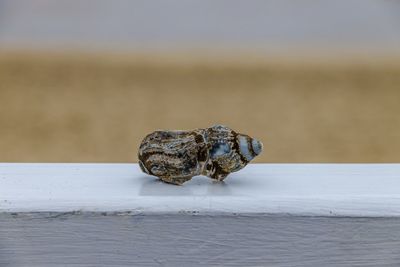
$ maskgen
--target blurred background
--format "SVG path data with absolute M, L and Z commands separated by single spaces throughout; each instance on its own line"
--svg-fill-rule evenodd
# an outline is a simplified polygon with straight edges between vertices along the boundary
M 135 162 L 139 143 L 146 134 L 157 129 L 190 129 L 207 127 L 219 123 L 262 140 L 266 151 L 257 158 L 257 162 L 400 162 L 400 1 L 345 0 L 329 1 L 185 0 L 0 0 L 0 161 L 13 162 Z

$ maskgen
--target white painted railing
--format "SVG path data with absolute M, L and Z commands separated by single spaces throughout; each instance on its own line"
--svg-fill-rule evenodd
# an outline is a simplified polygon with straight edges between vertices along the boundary
M 237 214 L 277 214 L 335 216 L 400 216 L 400 164 L 251 164 L 241 171 L 233 174 L 223 183 L 216 183 L 206 177 L 196 177 L 182 186 L 176 186 L 163 183 L 152 177 L 142 173 L 137 164 L 14 164 L 2 163 L 0 167 L 0 212 L 27 212 L 50 211 L 64 212 L 77 211 L 127 211 L 135 213 L 179 213 L 218 214 L 222 213 Z
M 400 218 L 390 218 L 400 215 L 400 164 L 253 164 L 227 178 L 225 183 L 215 183 L 204 177 L 197 177 L 182 186 L 165 184 L 141 172 L 137 164 L 0 164 L 0 266 L 148 266 L 380 266 L 400 266 Z

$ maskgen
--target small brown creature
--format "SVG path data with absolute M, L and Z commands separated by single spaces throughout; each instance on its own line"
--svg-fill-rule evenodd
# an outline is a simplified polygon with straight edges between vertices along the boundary
M 263 147 L 261 142 L 246 135 L 238 133 L 227 127 L 222 125 L 216 125 L 212 127 L 204 129 L 197 129 L 190 131 L 156 131 L 146 136 L 140 146 L 138 155 L 139 159 L 139 164 L 143 172 L 159 177 L 164 182 L 180 185 L 197 175 L 205 175 L 213 179 L 220 181 L 226 178 L 229 173 L 237 171 L 246 166 L 253 158 L 261 153 Z

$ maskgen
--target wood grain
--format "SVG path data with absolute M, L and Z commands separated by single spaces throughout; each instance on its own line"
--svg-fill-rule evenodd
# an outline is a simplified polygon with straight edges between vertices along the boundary
M 400 266 L 400 218 L 340 218 L 277 216 L 200 216 L 186 215 L 120 216 L 116 215 L 106 216 L 99 214 L 45 214 L 0 214 L 0 266 L 28 266 L 32 267 L 77 266 L 265 266 Z

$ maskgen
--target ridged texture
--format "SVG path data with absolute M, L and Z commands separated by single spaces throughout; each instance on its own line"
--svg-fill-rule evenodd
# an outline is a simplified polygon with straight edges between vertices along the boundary
M 209 128 L 190 131 L 157 131 L 150 134 L 145 137 L 140 146 L 138 155 L 140 167 L 145 173 L 159 177 L 163 181 L 174 184 L 181 184 L 197 175 L 205 175 L 213 179 L 221 181 L 230 173 L 241 169 L 256 156 L 262 152 L 262 143 L 246 135 L 240 134 L 225 126 L 221 125 L 216 125 Z

